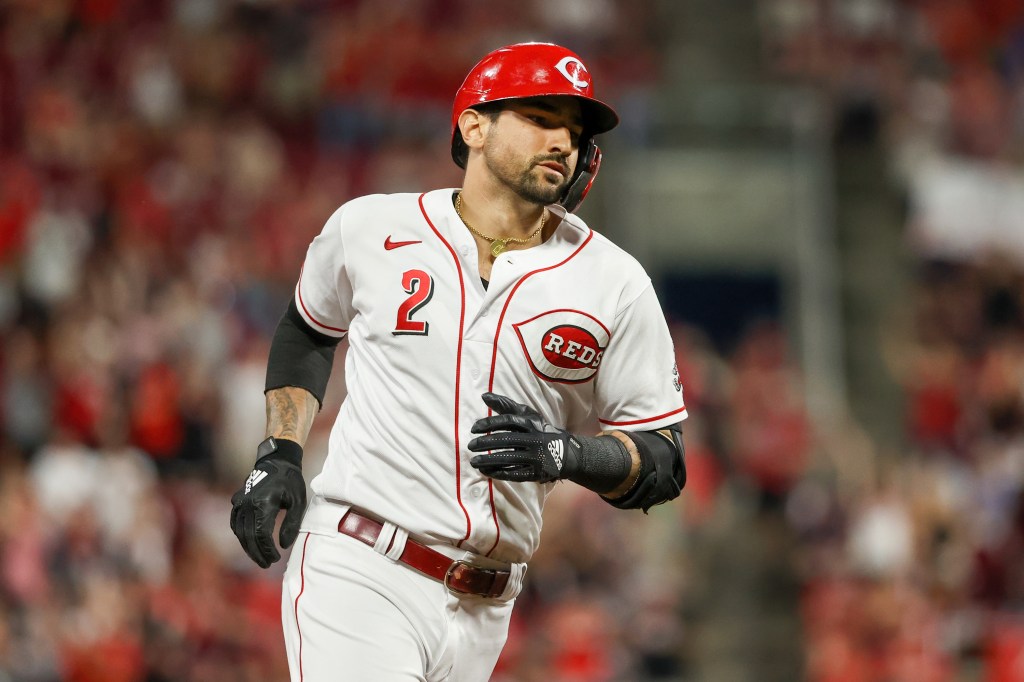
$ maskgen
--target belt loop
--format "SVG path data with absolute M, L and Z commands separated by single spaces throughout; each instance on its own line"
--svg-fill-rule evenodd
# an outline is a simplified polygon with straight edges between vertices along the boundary
M 387 550 L 384 555 L 393 561 L 397 561 L 401 557 L 406 545 L 408 537 L 408 533 L 404 528 L 396 527 L 390 546 Z
M 392 522 L 384 522 L 382 529 L 377 538 L 373 548 L 377 552 L 381 554 L 386 555 L 394 537 L 397 528 Z
M 514 599 L 518 596 L 522 589 L 527 568 L 527 563 L 510 563 L 510 574 L 504 590 L 501 595 L 496 598 L 500 601 L 510 601 Z

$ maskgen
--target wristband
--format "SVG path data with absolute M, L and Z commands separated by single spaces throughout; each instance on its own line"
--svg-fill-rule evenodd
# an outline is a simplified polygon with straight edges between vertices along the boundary
M 271 457 L 282 460 L 288 463 L 301 468 L 301 464 L 303 449 L 297 442 L 288 439 L 278 438 L 271 436 L 262 441 L 257 448 L 257 463 L 263 459 Z

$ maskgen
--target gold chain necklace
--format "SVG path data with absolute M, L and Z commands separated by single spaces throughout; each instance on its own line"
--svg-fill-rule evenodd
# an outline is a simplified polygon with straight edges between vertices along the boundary
M 455 204 L 456 211 L 459 217 L 468 229 L 475 235 L 487 241 L 491 244 L 491 252 L 492 256 L 496 257 L 506 250 L 509 242 L 518 244 L 527 243 L 540 233 L 544 227 L 547 217 L 547 211 L 543 212 L 540 224 L 534 232 L 525 238 L 506 237 L 502 238 L 490 237 L 479 232 L 469 224 L 463 216 L 461 209 L 462 204 L 461 191 L 457 196 Z

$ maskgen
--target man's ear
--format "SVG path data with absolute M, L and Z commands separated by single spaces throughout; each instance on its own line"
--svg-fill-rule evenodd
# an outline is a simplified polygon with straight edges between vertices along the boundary
M 457 123 L 464 142 L 470 150 L 482 148 L 487 132 L 492 120 L 487 116 L 473 109 L 466 109 L 460 115 Z

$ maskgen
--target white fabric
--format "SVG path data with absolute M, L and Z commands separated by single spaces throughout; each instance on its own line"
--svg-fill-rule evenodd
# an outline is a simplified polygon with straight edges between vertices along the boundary
M 385 522 L 379 535 L 374 545 L 374 550 L 381 554 L 386 554 L 395 536 L 396 527 L 395 524 L 389 522 Z
M 606 427 L 641 430 L 661 428 L 687 416 L 675 373 L 671 338 L 647 275 L 633 258 L 557 206 L 548 208 L 564 218 L 553 236 L 541 246 L 503 253 L 494 263 L 488 290 L 480 283 L 475 242 L 454 211 L 451 188 L 424 194 L 374 195 L 353 200 L 336 211 L 310 246 L 296 290 L 296 303 L 306 322 L 323 333 L 350 339 L 345 368 L 348 394 L 334 425 L 323 470 L 310 484 L 314 493 L 365 509 L 420 537 L 507 562 L 526 562 L 539 544 L 542 507 L 552 484 L 508 483 L 487 479 L 469 465 L 472 423 L 489 413 L 479 395 L 489 389 L 534 407 L 554 423 L 580 431 L 598 417 Z
M 522 590 L 524 583 L 527 568 L 527 564 L 523 563 L 515 563 L 510 565 L 510 577 L 502 594 L 498 599 L 501 601 L 507 601 L 515 599 Z
M 282 599 L 283 625 L 291 679 L 312 682 L 483 682 L 489 678 L 504 644 L 514 602 L 465 596 L 455 597 L 441 583 L 399 563 L 392 562 L 362 542 L 339 533 L 327 534 L 302 532 L 287 562 Z
M 401 557 L 408 539 L 408 532 L 401 528 L 396 528 L 393 536 L 393 540 L 389 549 L 385 549 L 384 555 L 393 561 L 397 561 Z

